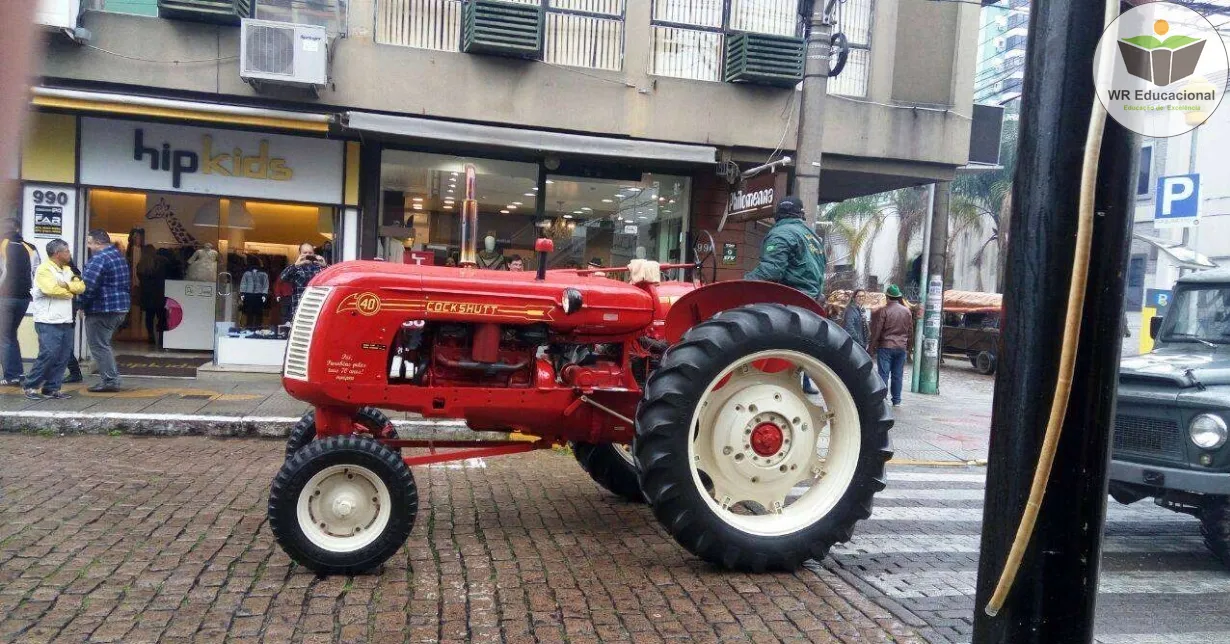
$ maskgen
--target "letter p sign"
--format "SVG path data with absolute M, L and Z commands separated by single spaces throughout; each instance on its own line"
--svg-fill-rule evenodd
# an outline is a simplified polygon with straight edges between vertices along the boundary
M 1156 197 L 1155 216 L 1155 226 L 1160 227 L 1184 227 L 1197 225 L 1200 208 L 1200 176 L 1195 174 L 1159 178 Z

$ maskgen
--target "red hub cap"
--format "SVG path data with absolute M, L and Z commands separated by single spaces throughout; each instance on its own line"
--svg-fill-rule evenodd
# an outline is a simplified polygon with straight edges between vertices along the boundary
M 750 443 L 756 454 L 762 457 L 769 457 L 779 452 L 783 444 L 783 434 L 781 429 L 773 423 L 766 422 L 758 425 L 752 431 Z

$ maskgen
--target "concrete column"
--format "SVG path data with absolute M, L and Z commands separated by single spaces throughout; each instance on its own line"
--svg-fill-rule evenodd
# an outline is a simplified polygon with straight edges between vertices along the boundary
M 815 4 L 811 18 L 806 54 L 796 149 L 797 156 L 794 194 L 801 199 L 806 210 L 806 220 L 813 228 L 818 218 L 819 208 L 820 178 L 824 131 L 825 104 L 830 63 L 830 42 L 832 25 L 824 15 L 824 0 L 818 0 Z
M 938 394 L 938 372 L 942 347 L 942 297 L 944 289 L 944 276 L 946 272 L 948 228 L 950 211 L 950 182 L 935 183 L 930 231 L 929 255 L 926 263 L 928 275 L 922 277 L 920 287 L 925 287 L 926 304 L 923 323 L 923 330 L 920 340 L 922 344 L 919 385 L 919 392 L 925 394 Z

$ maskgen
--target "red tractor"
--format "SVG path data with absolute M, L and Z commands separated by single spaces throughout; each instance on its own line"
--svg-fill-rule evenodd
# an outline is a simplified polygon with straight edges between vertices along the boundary
M 272 531 L 291 559 L 320 574 L 350 574 L 375 568 L 402 547 L 416 518 L 417 493 L 411 466 L 508 454 L 570 443 L 580 465 L 604 488 L 631 501 L 648 502 L 659 521 L 682 546 L 706 561 L 737 570 L 793 569 L 851 537 L 855 523 L 870 516 L 873 495 L 883 488 L 892 415 L 871 359 L 839 326 L 826 320 L 820 305 L 797 290 L 765 282 L 700 283 L 659 280 L 660 269 L 716 273 L 711 245 L 703 261 L 682 266 L 635 261 L 628 268 L 545 270 L 550 240 L 539 240 L 537 274 L 351 261 L 324 270 L 303 294 L 290 335 L 283 376 L 286 391 L 315 407 L 291 433 L 285 462 L 272 484 L 268 510 Z M 378 407 L 412 412 L 428 418 L 463 419 L 474 430 L 525 434 L 538 441 L 430 441 L 400 439 Z M 428 448 L 427 452 L 403 457 L 401 448 Z

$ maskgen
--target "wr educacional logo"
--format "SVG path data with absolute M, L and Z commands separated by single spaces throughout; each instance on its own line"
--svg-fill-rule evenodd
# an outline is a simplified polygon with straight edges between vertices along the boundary
M 1171 27 L 1165 19 L 1158 19 L 1153 26 L 1154 35 L 1145 35 L 1118 39 L 1119 53 L 1128 73 L 1159 87 L 1163 87 L 1193 75 L 1207 40 L 1186 35 L 1173 35 L 1166 37 Z M 1119 90 L 1124 98 L 1128 98 L 1128 90 Z
M 1149 2 L 1125 11 L 1110 23 L 1098 43 L 1095 53 L 1093 71 L 1097 96 L 1108 115 L 1130 130 L 1151 137 L 1169 137 L 1184 133 L 1205 122 L 1218 107 L 1227 87 L 1226 75 L 1230 60 L 1220 34 L 1207 18 L 1187 7 L 1169 2 Z

